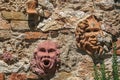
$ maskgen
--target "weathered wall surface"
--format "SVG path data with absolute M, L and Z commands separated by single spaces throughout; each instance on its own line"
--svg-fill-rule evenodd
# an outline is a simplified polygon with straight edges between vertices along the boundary
M 93 77 L 93 62 L 90 56 L 85 53 L 84 51 L 80 50 L 79 49 L 76 45 L 76 37 L 75 32 L 79 22 L 83 20 L 86 16 L 90 15 L 94 15 L 97 19 L 102 25 L 101 27 L 104 32 L 108 34 L 109 37 L 105 36 L 102 38 L 102 42 L 103 41 L 109 42 L 110 39 L 113 42 L 117 41 L 117 42 L 119 46 L 120 36 L 120 2 L 119 0 L 113 1 L 115 0 L 38 0 L 38 3 L 35 9 L 37 12 L 37 14 L 30 14 L 26 11 L 27 9 L 27 0 L 0 0 L 0 56 L 4 54 L 10 55 L 11 56 L 7 56 L 8 60 L 6 61 L 1 57 L 0 58 L 0 80 L 16 80 L 21 79 L 19 80 L 33 79 L 33 80 L 37 79 L 37 75 L 33 74 L 31 70 L 30 69 L 30 61 L 33 56 L 34 49 L 35 49 L 37 44 L 42 41 L 45 40 L 50 40 L 57 41 L 60 47 L 61 52 L 60 56 L 61 60 L 61 65 L 59 71 L 55 73 L 57 74 L 50 80 L 94 80 Z M 107 57 L 105 60 L 105 64 L 108 65 L 108 69 L 112 68 L 111 67 L 111 57 Z M 107 52 L 107 54 L 111 55 L 112 54 L 112 50 L 107 48 L 108 47 L 104 47 Z M 101 39 L 97 38 L 99 42 Z

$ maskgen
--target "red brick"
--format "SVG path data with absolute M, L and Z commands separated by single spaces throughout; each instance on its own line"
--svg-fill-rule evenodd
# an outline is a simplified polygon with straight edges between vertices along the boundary
M 119 55 L 120 57 L 120 41 L 119 39 L 116 43 L 117 47 L 117 55 Z
M 117 51 L 117 55 L 120 56 L 120 49 L 118 50 Z
M 27 75 L 27 79 L 31 79 L 34 80 L 38 79 L 38 75 L 37 75 L 33 73 L 29 73 L 31 74 Z
M 0 80 L 5 80 L 4 74 L 2 73 L 0 73 Z
M 120 56 L 120 40 L 117 40 L 116 43 L 116 47 L 117 51 L 116 52 L 117 56 Z M 114 53 L 114 52 L 112 48 L 112 53 Z M 114 48 L 114 43 L 113 46 Z
M 12 73 L 9 77 L 9 79 L 7 80 L 27 80 L 26 74 L 24 74 Z
M 46 39 L 48 35 L 47 33 L 37 32 L 25 32 L 26 37 L 24 38 L 27 40 L 28 40 L 35 39 L 33 40 L 42 38 Z

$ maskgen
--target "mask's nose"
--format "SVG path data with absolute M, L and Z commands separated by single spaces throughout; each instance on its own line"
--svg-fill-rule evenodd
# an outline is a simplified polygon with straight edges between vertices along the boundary
M 50 58 L 50 56 L 49 55 L 45 55 L 42 57 L 46 58 Z
M 90 37 L 92 38 L 96 38 L 95 37 L 94 33 L 91 33 Z

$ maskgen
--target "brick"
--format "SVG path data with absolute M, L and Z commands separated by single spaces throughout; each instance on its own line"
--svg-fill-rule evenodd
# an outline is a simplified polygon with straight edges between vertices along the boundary
M 21 12 L 14 12 L 2 11 L 1 14 L 4 19 L 11 20 L 28 20 L 27 16 Z
M 25 32 L 26 37 L 24 38 L 27 40 L 31 40 L 34 39 L 32 40 L 43 38 L 41 39 L 45 39 L 49 36 L 48 35 L 47 33 L 39 32 Z
M 27 80 L 26 74 L 13 73 L 9 76 L 9 79 L 7 80 Z
M 37 75 L 33 73 L 29 73 L 27 76 L 27 79 L 30 80 L 28 79 L 32 80 L 30 79 L 34 80 L 38 79 L 38 75 Z
M 117 51 L 117 55 L 120 56 L 120 49 L 118 50 Z
M 0 30 L 9 30 L 10 28 L 10 24 L 7 23 L 7 21 L 3 20 L 0 19 Z
M 10 31 L 8 30 L 0 30 L 0 40 L 3 40 L 11 38 L 11 36 L 12 36 Z
M 5 77 L 3 73 L 0 73 L 0 80 L 5 80 Z
M 30 30 L 30 28 L 28 24 L 28 21 L 11 21 L 11 26 L 12 30 L 22 31 L 26 30 Z
M 117 55 L 119 55 L 120 57 L 120 41 L 119 39 L 116 43 L 117 47 L 116 46 L 117 50 Z
M 116 43 L 116 52 L 117 56 L 120 56 L 120 40 L 117 40 Z M 112 53 L 114 53 L 113 49 L 112 48 Z M 114 47 L 114 43 L 113 46 L 111 47 Z

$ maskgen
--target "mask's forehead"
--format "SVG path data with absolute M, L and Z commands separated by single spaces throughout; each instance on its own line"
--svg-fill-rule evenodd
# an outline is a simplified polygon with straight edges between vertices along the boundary
M 100 22 L 97 21 L 94 16 L 91 16 L 87 18 L 87 21 L 89 26 L 87 27 L 91 28 L 95 29 L 93 28 L 97 29 L 100 29 Z
M 49 49 L 51 48 L 56 49 L 57 48 L 57 44 L 55 42 L 49 41 L 45 41 L 43 42 L 39 44 L 38 43 L 38 48 L 42 48 Z

